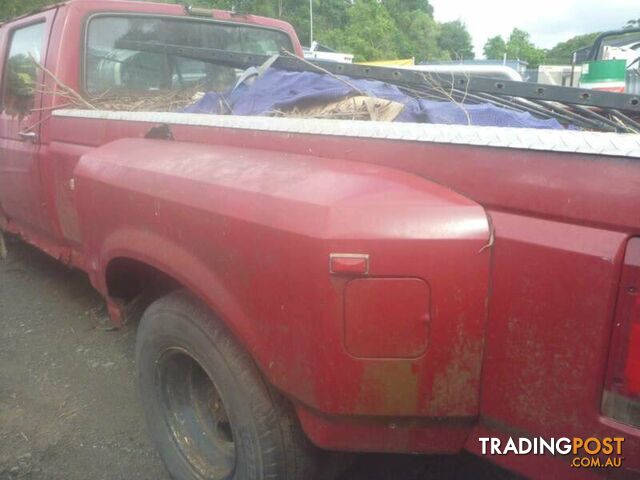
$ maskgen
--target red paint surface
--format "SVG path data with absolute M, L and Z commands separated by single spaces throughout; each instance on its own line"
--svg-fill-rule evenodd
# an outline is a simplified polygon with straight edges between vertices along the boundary
M 625 468 L 640 472 L 640 430 L 602 418 L 600 408 L 610 354 L 618 348 L 611 341 L 625 253 L 631 238 L 640 236 L 640 167 L 637 160 L 574 154 L 182 126 L 172 126 L 176 142 L 141 139 L 153 124 L 68 118 L 47 118 L 43 112 L 22 120 L 0 115 L 0 226 L 20 234 L 52 255 L 87 271 L 96 288 L 107 295 L 105 274 L 114 258 L 137 259 L 171 276 L 202 298 L 225 322 L 255 359 L 268 380 L 295 402 L 307 435 L 324 448 L 381 451 L 455 452 L 464 446 L 477 452 L 478 434 L 518 432 L 530 436 L 625 436 Z M 429 285 L 430 313 L 427 348 L 414 358 L 357 358 L 346 349 L 344 289 L 353 276 L 330 275 L 326 259 L 335 252 L 370 254 L 369 278 L 415 278 Z M 69 85 L 78 89 L 83 22 L 89 13 L 103 10 L 182 15 L 181 6 L 90 0 L 68 4 L 21 21 L 44 19 L 51 32 L 45 65 Z M 382 314 L 374 319 L 383 339 L 365 332 L 364 349 L 417 354 L 419 342 L 400 345 L 417 324 L 410 320 L 400 333 Z M 494 460 L 539 478 L 576 476 L 563 458 L 502 456 Z M 17 131 L 39 122 L 40 144 L 33 146 L 16 141 Z M 0 62 L 2 66 L 11 24 L 0 29 Z M 44 96 L 36 103 L 46 109 L 62 102 L 59 97 Z M 397 309 L 391 294 L 385 309 Z M 365 319 L 355 317 L 355 326 L 367 326 Z M 490 223 L 496 239 L 490 243 Z

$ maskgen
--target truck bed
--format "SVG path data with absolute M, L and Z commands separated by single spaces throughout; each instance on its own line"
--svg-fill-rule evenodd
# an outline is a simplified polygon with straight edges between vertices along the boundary
M 410 428 L 412 441 L 402 427 L 392 434 L 386 428 L 349 426 L 315 413 L 316 409 L 340 413 L 334 400 L 301 392 L 292 378 L 270 377 L 277 386 L 303 402 L 298 411 L 306 431 L 316 443 L 326 448 L 347 449 L 356 439 L 364 450 L 433 451 L 434 429 L 425 427 L 432 418 L 458 418 L 457 423 L 440 425 L 438 451 L 454 451 L 464 445 L 473 452 L 479 447 L 471 439 L 516 429 L 529 435 L 564 436 L 581 435 L 620 436 L 624 431 L 629 452 L 640 449 L 640 435 L 601 416 L 599 408 L 612 328 L 612 313 L 627 239 L 640 232 L 637 206 L 640 202 L 640 136 L 602 133 L 340 121 L 160 113 L 60 110 L 53 113 L 50 150 L 56 157 L 87 152 L 124 137 L 141 138 L 157 125 L 168 125 L 176 142 L 223 151 L 258 152 L 276 167 L 291 155 L 302 155 L 313 163 L 342 161 L 347 169 L 354 163 L 398 171 L 443 187 L 482 207 L 490 224 L 490 233 L 476 246 L 475 255 L 491 269 L 489 308 L 483 318 L 461 320 L 467 330 L 462 344 L 456 345 L 446 378 L 447 389 L 426 398 L 403 383 L 403 396 L 431 399 L 417 407 L 424 417 Z M 414 409 L 403 401 L 378 398 L 374 403 L 354 408 L 364 414 L 402 415 Z M 470 389 L 456 390 L 456 378 L 479 379 L 480 371 L 467 368 L 481 357 L 483 387 L 479 398 L 449 395 Z M 433 389 L 438 380 L 426 377 L 413 387 Z M 468 285 L 461 284 L 460 306 L 472 298 Z M 519 471 L 539 472 L 540 465 L 518 465 Z M 458 363 L 464 352 L 473 352 L 468 364 Z M 440 281 L 435 272 L 428 280 L 436 290 Z M 627 458 L 627 466 L 638 469 L 637 458 Z M 433 342 L 449 341 L 433 330 Z M 308 354 L 295 360 L 303 365 L 310 360 Z M 434 325 L 446 322 L 446 317 L 433 317 Z M 91 263 L 81 251 L 78 256 L 86 266 Z M 468 435 L 476 414 L 481 420 Z M 331 189 L 331 185 L 316 185 L 315 189 Z M 455 234 L 465 236 L 459 223 Z M 471 233 L 478 225 L 468 224 Z

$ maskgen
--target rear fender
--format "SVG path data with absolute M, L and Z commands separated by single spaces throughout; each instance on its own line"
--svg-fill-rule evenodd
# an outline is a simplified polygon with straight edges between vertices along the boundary
M 83 155 L 75 171 L 79 218 L 94 283 L 105 293 L 105 270 L 112 259 L 124 256 L 146 263 L 169 275 L 204 300 L 233 331 L 253 357 L 269 381 L 312 414 L 341 417 L 472 418 L 477 415 L 489 279 L 491 240 L 489 219 L 482 207 L 453 191 L 425 179 L 390 168 L 355 162 L 275 151 L 146 139 L 121 139 Z M 329 259 L 336 254 L 368 259 L 353 271 L 335 271 Z M 408 437 L 403 449 L 418 446 Z M 371 438 L 370 449 L 375 449 L 377 438 Z

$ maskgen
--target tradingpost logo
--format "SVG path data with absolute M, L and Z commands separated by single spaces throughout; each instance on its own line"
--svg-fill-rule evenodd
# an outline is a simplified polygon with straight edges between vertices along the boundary
M 566 438 L 568 437 L 552 438 L 535 437 L 531 438 L 525 437 L 511 437 L 505 442 L 495 437 L 479 437 L 482 455 L 542 455 L 549 454 L 554 455 L 569 456 L 571 466 L 575 468 L 620 468 L 624 460 L 623 453 L 623 444 L 625 440 L 623 437 L 606 437 L 602 438 L 592 437 L 584 438 L 578 437 Z

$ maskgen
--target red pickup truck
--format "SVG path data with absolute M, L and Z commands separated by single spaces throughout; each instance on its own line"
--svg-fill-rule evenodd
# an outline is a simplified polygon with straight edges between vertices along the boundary
M 610 133 L 151 112 L 67 109 L 62 84 L 88 97 L 116 88 L 131 92 L 172 91 L 200 81 L 221 89 L 237 74 L 190 58 L 122 48 L 121 40 L 160 42 L 268 55 L 284 49 L 303 55 L 295 33 L 288 23 L 215 10 L 207 17 L 177 5 L 101 0 L 71 0 L 8 23 L 0 28 L 1 101 L 0 128 L 0 228 L 21 237 L 68 265 L 86 272 L 95 288 L 105 297 L 113 323 L 121 327 L 143 309 L 136 348 L 138 381 L 150 429 L 168 469 L 176 479 L 311 479 L 316 448 L 338 451 L 452 453 L 467 449 L 531 478 L 636 477 L 640 465 L 640 135 Z M 172 131 L 166 138 L 149 138 L 159 124 Z

